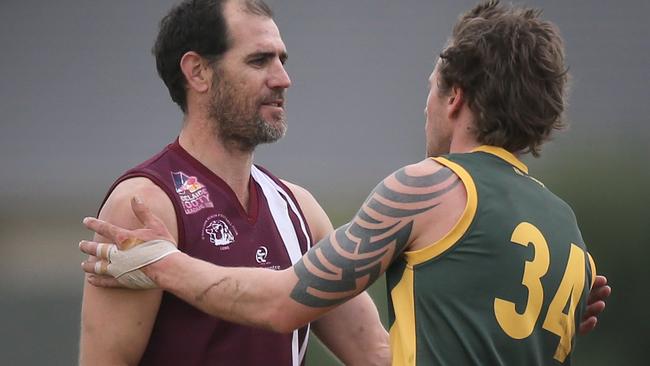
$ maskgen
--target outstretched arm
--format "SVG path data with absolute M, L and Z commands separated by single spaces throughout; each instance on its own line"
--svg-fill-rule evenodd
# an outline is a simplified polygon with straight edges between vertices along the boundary
M 181 253 L 173 254 L 143 269 L 158 285 L 208 313 L 234 322 L 265 327 L 278 331 L 287 332 L 319 317 L 335 306 L 354 297 L 370 286 L 407 247 L 430 226 L 431 215 L 439 215 L 450 197 L 464 196 L 464 189 L 457 176 L 448 169 L 431 160 L 427 160 L 402 169 L 383 180 L 372 192 L 351 222 L 339 228 L 315 246 L 292 268 L 282 271 L 269 271 L 247 268 L 223 268 L 190 257 Z M 94 219 L 86 219 L 88 227 L 109 237 L 120 230 Z M 135 212 L 148 225 L 153 225 L 155 218 L 141 205 L 135 204 Z M 99 285 L 107 283 L 105 278 L 93 277 L 89 281 Z M 81 249 L 91 252 L 95 250 L 92 243 L 84 243 Z M 94 263 L 90 262 L 83 266 L 89 273 L 94 271 Z M 140 238 L 146 240 L 160 237 L 160 231 L 147 238 Z
M 464 204 L 464 188 L 457 176 L 430 159 L 400 170 L 382 181 L 370 195 L 351 222 L 339 228 L 309 251 L 294 267 L 283 271 L 270 271 L 246 268 L 223 268 L 177 253 L 142 269 L 161 287 L 208 313 L 235 322 L 264 327 L 278 331 L 287 332 L 319 317 L 335 306 L 352 298 L 371 285 L 406 248 L 417 249 L 418 243 L 431 243 L 436 241 L 436 234 L 431 234 L 432 223 L 440 223 L 458 203 Z M 171 238 L 162 230 L 141 231 L 137 234 L 94 219 L 88 219 L 84 222 L 91 229 L 111 239 L 113 235 L 134 236 L 144 240 Z M 594 318 L 602 309 L 610 289 L 596 284 L 593 288 L 589 303 L 590 307 L 580 327 L 581 332 L 588 331 L 595 326 Z M 148 228 L 153 228 L 156 220 L 144 206 L 135 204 L 134 210 Z M 111 278 L 92 276 L 88 280 L 98 286 L 116 286 L 117 282 Z M 96 253 L 97 242 L 81 244 L 82 251 Z M 90 273 L 95 273 L 95 263 L 87 262 L 83 268 Z M 439 225 L 440 236 L 447 232 L 443 225 Z

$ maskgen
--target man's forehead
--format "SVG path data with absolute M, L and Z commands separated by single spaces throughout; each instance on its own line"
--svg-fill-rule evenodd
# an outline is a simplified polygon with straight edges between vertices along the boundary
M 438 72 L 439 66 L 440 68 L 441 59 L 439 58 L 437 58 L 432 71 L 429 77 L 429 81 L 432 82 L 436 80 L 437 78 Z
M 279 30 L 272 18 L 266 16 L 249 13 L 238 1 L 230 1 L 225 4 L 224 14 L 228 29 L 229 35 L 234 46 L 240 46 L 244 45 L 257 48 L 261 47 L 272 48 L 280 47 L 284 49 L 284 44 L 282 41 Z
M 233 40 L 232 46 L 228 52 L 232 52 L 245 57 L 252 54 L 263 54 L 276 55 L 280 57 L 286 58 L 287 54 L 286 47 L 280 38 L 265 38 L 263 39 L 255 39 L 257 40 L 245 39 Z

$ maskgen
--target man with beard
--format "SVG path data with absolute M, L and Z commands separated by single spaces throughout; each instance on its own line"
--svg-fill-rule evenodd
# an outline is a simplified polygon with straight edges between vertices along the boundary
M 569 365 L 577 332 L 592 329 L 610 291 L 605 278 L 598 276 L 570 207 L 531 175 L 519 156 L 529 152 L 536 156 L 552 131 L 562 126 L 567 77 L 562 40 L 555 25 L 540 18 L 540 11 L 521 7 L 503 6 L 496 0 L 481 3 L 460 18 L 431 75 L 425 111 L 427 159 L 405 167 L 384 179 L 373 191 L 353 219 L 313 247 L 292 268 L 280 271 L 251 268 L 224 268 L 178 252 L 164 226 L 137 198 L 132 203 L 134 212 L 146 229 L 126 230 L 90 217 L 83 222 L 90 228 L 114 241 L 136 240 L 145 244 L 121 251 L 114 244 L 80 243 L 82 251 L 97 255 L 102 261 L 83 263 L 91 283 L 100 286 L 128 286 L 140 276 L 213 315 L 286 333 L 298 328 L 357 296 L 385 271 L 389 288 L 392 365 Z
M 268 6 L 259 0 L 188 0 L 175 7 L 161 22 L 160 31 L 153 50 L 159 74 L 168 88 L 172 99 L 184 112 L 183 126 L 177 139 L 155 156 L 125 173 L 114 183 L 101 207 L 99 217 L 124 227 L 137 228 L 141 225 L 130 209 L 132 195 L 141 196 L 149 202 L 154 213 L 159 216 L 181 251 L 191 256 L 222 266 L 285 269 L 296 263 L 312 244 L 324 238 L 333 228 L 324 211 L 306 190 L 277 178 L 263 168 L 253 165 L 253 151 L 258 144 L 275 142 L 285 134 L 285 91 L 292 84 L 284 68 L 287 53 Z M 283 334 L 239 325 L 211 317 L 169 293 L 153 290 L 143 292 L 105 289 L 85 285 L 83 296 L 80 359 L 82 365 L 275 365 L 298 366 L 303 362 L 310 327 L 307 323 L 294 331 Z M 365 292 L 339 311 L 335 311 L 312 323 L 312 330 L 346 364 L 389 364 L 388 337 L 380 322 L 377 310 Z M 142 287 L 151 283 L 140 272 L 132 280 Z M 97 242 L 108 239 L 97 235 Z M 124 248 L 134 243 L 122 242 Z

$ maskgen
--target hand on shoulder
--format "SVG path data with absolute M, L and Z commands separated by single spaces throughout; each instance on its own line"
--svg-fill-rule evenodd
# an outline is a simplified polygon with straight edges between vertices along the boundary
M 171 200 L 164 191 L 150 180 L 143 177 L 136 177 L 125 180 L 118 184 L 110 194 L 101 210 L 98 218 L 116 225 L 129 229 L 142 228 L 142 224 L 138 219 L 133 212 L 131 206 L 131 200 L 135 195 L 145 201 L 153 214 L 160 218 L 178 243 L 178 226 L 176 220 L 175 210 Z

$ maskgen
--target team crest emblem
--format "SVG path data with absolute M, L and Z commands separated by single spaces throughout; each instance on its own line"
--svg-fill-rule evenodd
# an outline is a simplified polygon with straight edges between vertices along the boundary
M 226 247 L 235 242 L 235 237 L 237 232 L 228 219 L 223 215 L 219 214 L 217 215 L 213 215 L 207 218 L 203 226 L 202 239 L 206 239 L 206 236 L 212 244 L 218 247 Z
M 225 222 L 221 220 L 212 220 L 208 225 L 205 230 L 206 234 L 208 234 L 210 242 L 216 246 L 220 246 L 227 245 L 234 242 L 234 236 L 230 230 Z
M 213 203 L 211 202 L 207 188 L 202 184 L 198 180 L 195 176 L 190 176 L 182 172 L 172 172 L 172 177 L 176 191 L 180 197 L 185 214 L 193 214 L 198 212 L 205 208 L 210 208 L 214 207 Z

